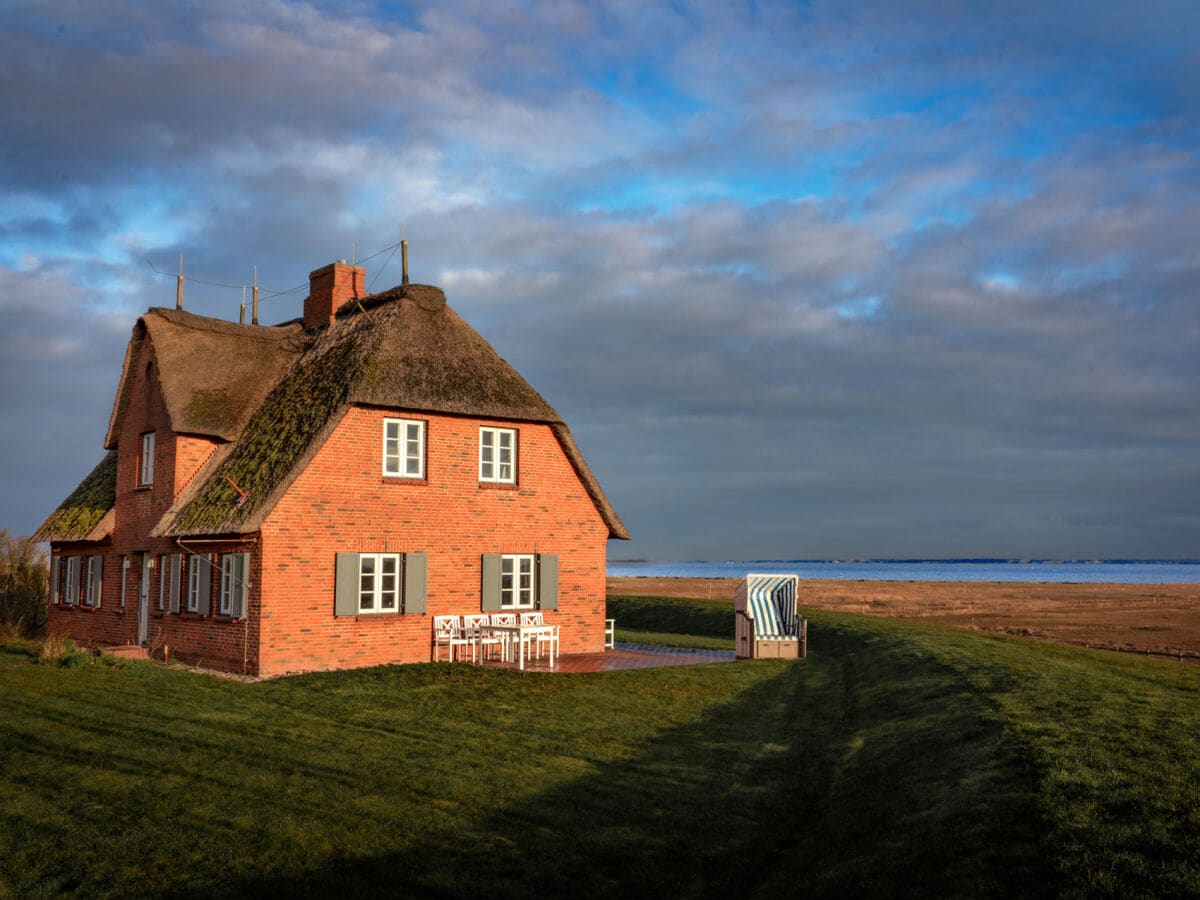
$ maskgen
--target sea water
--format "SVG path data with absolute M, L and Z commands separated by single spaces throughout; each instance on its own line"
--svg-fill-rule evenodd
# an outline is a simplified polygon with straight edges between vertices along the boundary
M 611 560 L 606 568 L 609 576 L 741 578 L 748 573 L 790 573 L 805 579 L 857 580 L 1035 582 L 1080 583 L 1200 583 L 1200 560 L 1168 561 L 1103 560 L 1097 561 L 1025 560 L 875 560 L 853 561 L 819 560 L 743 560 L 664 562 Z

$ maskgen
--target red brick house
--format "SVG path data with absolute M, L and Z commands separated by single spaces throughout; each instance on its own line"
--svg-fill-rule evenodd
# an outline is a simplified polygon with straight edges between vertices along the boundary
M 50 629 L 90 645 L 142 644 L 185 661 L 253 675 L 430 660 L 433 615 L 536 608 L 560 628 L 562 653 L 596 651 L 603 646 L 606 540 L 629 537 L 559 416 L 532 387 L 447 305 L 440 288 L 407 284 L 367 297 L 363 269 L 337 262 L 312 273 L 303 318 L 276 326 L 241 325 L 173 309 L 152 308 L 138 320 L 129 343 L 104 445 L 109 453 L 34 535 L 52 546 Z

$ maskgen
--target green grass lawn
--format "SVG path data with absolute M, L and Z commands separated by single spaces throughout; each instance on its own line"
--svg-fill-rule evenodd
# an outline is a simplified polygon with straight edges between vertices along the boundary
M 143 664 L 65 668 L 35 663 L 25 650 L 0 651 L 0 896 L 381 892 L 444 896 L 611 895 L 943 895 L 1180 894 L 1200 892 L 1200 671 L 1171 664 L 873 618 L 813 613 L 808 661 L 765 661 L 554 677 L 447 664 L 365 669 L 244 684 Z M 610 612 L 627 631 L 730 644 L 732 617 L 728 603 L 611 598 Z

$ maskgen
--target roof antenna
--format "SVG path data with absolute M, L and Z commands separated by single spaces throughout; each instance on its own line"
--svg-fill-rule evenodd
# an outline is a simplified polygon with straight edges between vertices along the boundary
M 257 280 L 257 267 L 255 264 L 254 269 L 254 282 L 252 290 L 252 325 L 259 325 L 258 309 L 259 307 L 259 288 Z
M 407 242 L 405 238 L 405 225 L 402 220 L 402 239 L 401 243 L 402 263 L 402 285 L 406 287 L 409 283 L 408 266 L 408 251 Z
M 183 255 L 180 253 L 179 272 L 177 279 L 176 310 L 183 310 L 183 289 L 184 285 L 183 264 Z
M 246 286 L 243 282 L 242 289 L 242 296 L 240 308 L 239 324 L 245 324 L 246 304 Z

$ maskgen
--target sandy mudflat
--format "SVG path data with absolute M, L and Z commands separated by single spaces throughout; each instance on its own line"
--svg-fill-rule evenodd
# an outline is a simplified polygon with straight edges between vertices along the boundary
M 802 607 L 903 618 L 918 618 L 960 627 L 1008 633 L 1084 646 L 1181 658 L 1200 663 L 1200 584 L 1094 584 L 805 580 L 800 583 Z M 731 600 L 738 579 L 609 577 L 606 585 L 610 594 L 686 597 Z

